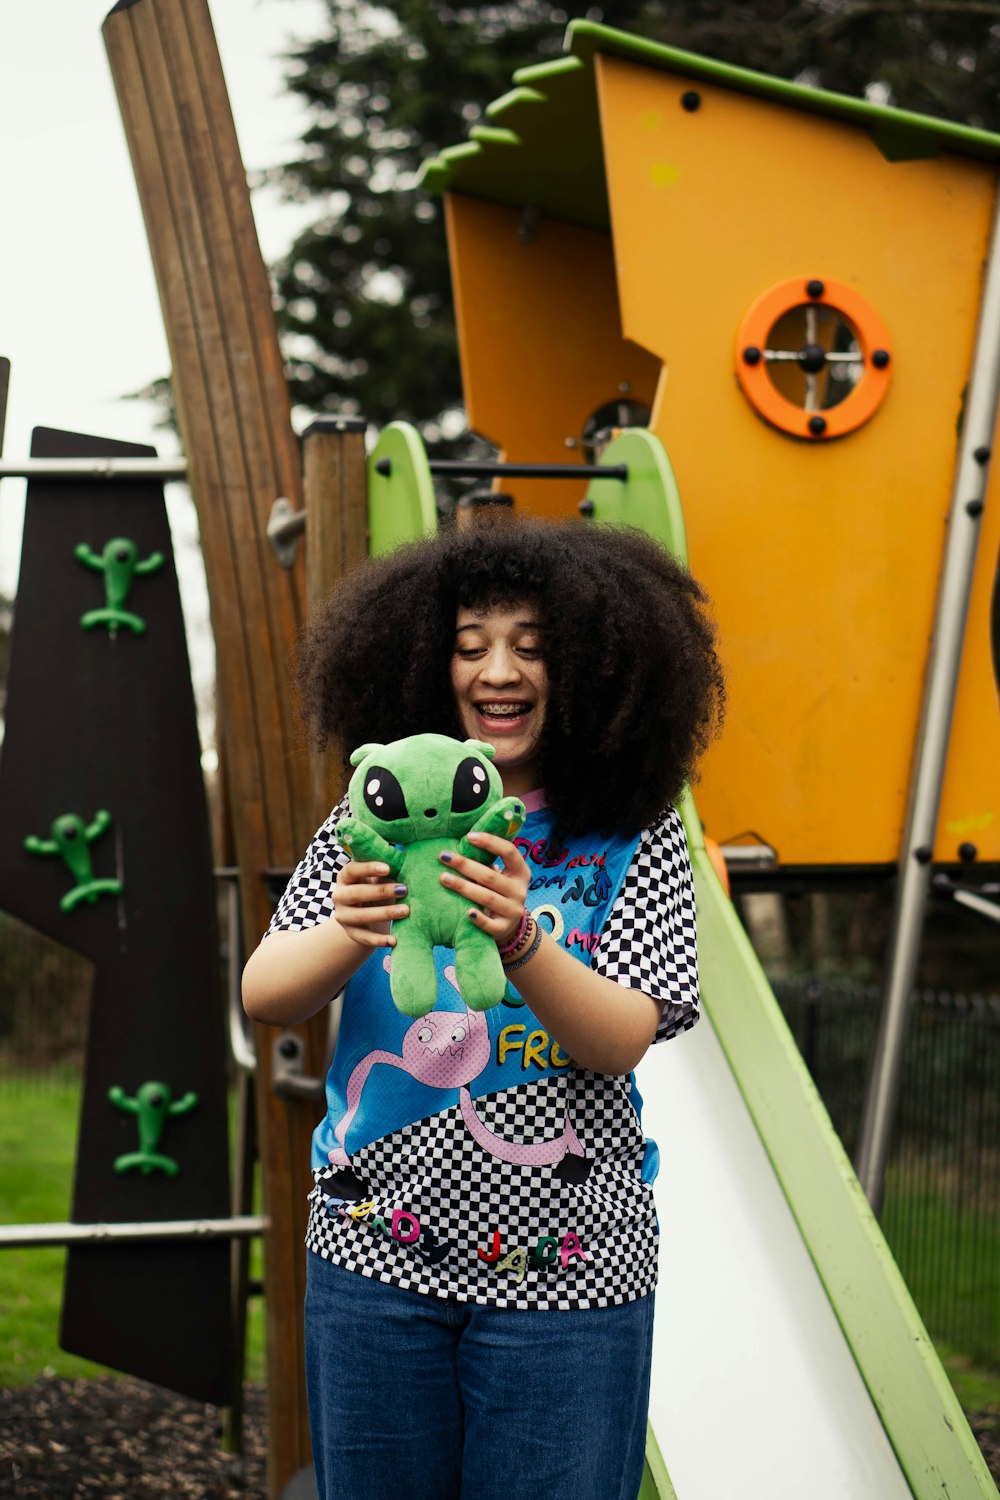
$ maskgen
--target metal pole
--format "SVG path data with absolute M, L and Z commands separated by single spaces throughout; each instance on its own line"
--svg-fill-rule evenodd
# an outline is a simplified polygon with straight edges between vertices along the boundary
M 185 459 L 139 458 L 118 459 L 102 458 L 78 458 L 56 459 L 26 459 L 19 462 L 0 462 L 0 480 L 10 478 L 23 478 L 31 480 L 56 481 L 89 479 L 100 480 L 156 479 L 165 482 L 187 480 L 188 467 Z
M 230 1218 L 143 1222 L 99 1223 L 85 1224 L 72 1222 L 0 1226 L 0 1249 L 71 1245 L 101 1245 L 111 1243 L 169 1240 L 189 1240 L 239 1239 L 261 1235 L 269 1229 L 269 1220 L 264 1216 L 238 1215 Z
M 933 636 L 925 682 L 921 722 L 910 785 L 910 801 L 899 865 L 897 896 L 887 982 L 872 1071 L 865 1100 L 858 1155 L 858 1176 L 874 1212 L 881 1210 L 886 1165 L 899 1090 L 903 1052 L 931 871 L 935 834 L 982 515 L 1000 385 L 1000 197 L 998 193 L 991 250 L 986 272 L 977 338 L 955 476 Z
M 256 1054 L 245 1029 L 245 1015 L 242 1003 L 241 985 L 243 961 L 242 930 L 238 881 L 230 878 L 227 889 L 227 929 L 228 957 L 227 980 L 227 1006 L 230 1048 L 235 1065 L 244 1073 L 255 1073 L 257 1063 Z
M 437 475 L 460 477 L 494 477 L 550 479 L 609 479 L 625 482 L 628 478 L 628 470 L 626 465 L 601 466 L 581 464 L 480 462 L 431 459 L 429 463 L 430 472 Z M 376 471 L 387 478 L 392 472 L 390 459 L 386 458 L 376 462 Z

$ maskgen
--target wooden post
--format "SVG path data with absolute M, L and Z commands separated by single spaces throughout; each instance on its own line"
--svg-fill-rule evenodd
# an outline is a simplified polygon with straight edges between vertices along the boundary
M 306 553 L 307 596 L 310 613 L 323 601 L 340 576 L 368 556 L 366 462 L 364 436 L 366 425 L 362 419 L 336 418 L 316 420 L 303 434 L 304 485 L 307 514 Z M 312 798 L 314 821 L 317 827 L 344 789 L 340 784 L 339 747 L 333 747 L 327 755 L 314 755 L 311 764 Z
M 206 0 L 119 0 L 102 28 L 143 209 L 173 365 L 173 389 L 201 531 L 216 642 L 227 782 L 235 813 L 234 830 L 246 942 L 254 945 L 272 911 L 263 871 L 294 866 L 313 829 L 309 767 L 294 708 L 289 657 L 305 608 L 305 570 L 301 555 L 291 571 L 279 567 L 265 535 L 268 515 L 278 496 L 302 504 L 301 465 L 273 315 L 269 279 L 261 258 L 225 82 Z M 271 1224 L 265 1245 L 270 1429 L 269 1490 L 274 1497 L 310 1459 L 301 1331 L 305 1268 L 303 1245 L 315 1101 L 278 1098 L 272 1087 L 271 1030 L 258 1033 L 257 1107 L 265 1205 Z M 302 1029 L 308 1059 L 321 1058 L 325 1025 L 321 1019 Z
M 455 509 L 455 524 L 458 529 L 466 529 L 500 520 L 506 520 L 512 515 L 514 508 L 514 498 L 509 494 L 490 490 L 480 489 L 466 494 L 459 500 Z
M 0 356 L 0 451 L 2 451 L 11 366 L 8 358 Z

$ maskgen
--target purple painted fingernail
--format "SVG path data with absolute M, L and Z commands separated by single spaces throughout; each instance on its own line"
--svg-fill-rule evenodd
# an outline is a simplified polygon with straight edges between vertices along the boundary
M 476 922 L 479 920 L 479 913 L 475 910 L 471 910 L 468 912 L 468 916 L 471 921 Z
M 452 853 L 443 850 L 439 856 L 442 862 L 450 863 L 453 857 Z
M 397 884 L 394 888 L 394 895 L 397 897 L 401 897 L 407 894 L 408 887 L 403 884 Z

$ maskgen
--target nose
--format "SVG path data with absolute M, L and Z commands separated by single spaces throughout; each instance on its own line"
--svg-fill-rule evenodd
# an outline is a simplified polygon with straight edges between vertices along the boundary
M 495 685 L 505 684 L 519 679 L 520 673 L 516 657 L 504 642 L 496 642 L 491 648 L 480 670 L 481 681 Z

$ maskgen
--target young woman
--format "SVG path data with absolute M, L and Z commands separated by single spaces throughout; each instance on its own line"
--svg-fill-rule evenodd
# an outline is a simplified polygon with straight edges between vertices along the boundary
M 514 841 L 479 834 L 491 865 L 445 850 L 439 877 L 468 903 L 467 918 L 495 939 L 509 980 L 504 1002 L 487 1012 L 468 1010 L 456 985 L 453 954 L 438 949 L 436 1006 L 416 1022 L 395 1010 L 387 983 L 396 926 L 408 919 L 407 891 L 377 862 L 351 862 L 331 831 L 347 807 L 342 801 L 313 839 L 244 975 L 244 1005 L 254 1019 L 283 1026 L 307 1019 L 345 989 L 337 1047 L 327 1085 L 328 1112 L 314 1135 L 306 1331 L 310 1415 L 320 1500 L 364 1500 L 391 1487 L 424 1500 L 634 1500 L 642 1480 L 658 1233 L 652 1194 L 657 1149 L 643 1139 L 631 1073 L 649 1045 L 692 1027 L 697 1018 L 695 918 L 683 825 L 671 805 L 719 723 L 724 691 L 703 593 L 690 576 L 642 534 L 585 525 L 510 522 L 442 535 L 364 565 L 339 585 L 307 634 L 299 676 L 304 706 L 321 744 L 335 739 L 342 751 L 426 731 L 489 742 L 506 792 L 524 800 L 529 816 Z

